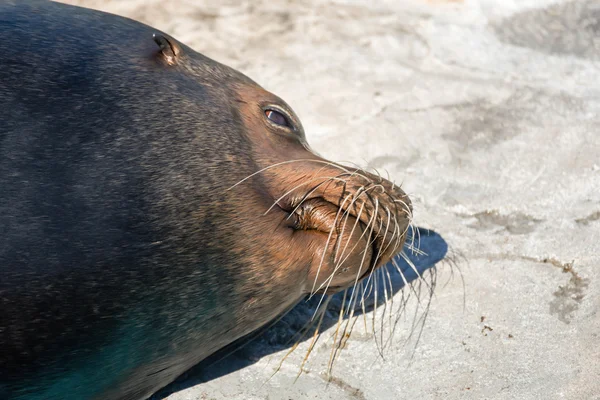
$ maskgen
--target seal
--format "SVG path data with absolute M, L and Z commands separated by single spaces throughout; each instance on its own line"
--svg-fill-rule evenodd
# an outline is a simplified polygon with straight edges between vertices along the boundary
M 310 150 L 299 118 L 286 103 L 234 69 L 213 61 L 149 26 L 113 15 L 52 2 L 11 0 L 0 2 L 0 111 L 0 373 L 0 398 L 23 400 L 144 399 L 208 356 L 276 319 L 308 295 L 341 291 L 368 276 L 402 250 L 412 212 L 409 199 L 398 186 L 374 174 L 327 161 Z

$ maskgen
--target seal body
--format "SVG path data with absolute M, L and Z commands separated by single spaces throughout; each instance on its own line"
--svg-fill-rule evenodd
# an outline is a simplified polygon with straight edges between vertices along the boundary
M 287 104 L 238 72 L 209 59 L 148 26 L 109 14 L 50 2 L 1 1 L 0 10 L 0 109 L 3 117 L 0 126 L 0 398 L 25 400 L 144 399 L 214 352 L 270 322 L 311 292 L 331 292 L 350 286 L 400 250 L 410 215 L 410 203 L 402 191 L 388 182 L 361 171 L 347 169 L 321 159 L 309 150 L 300 123 Z

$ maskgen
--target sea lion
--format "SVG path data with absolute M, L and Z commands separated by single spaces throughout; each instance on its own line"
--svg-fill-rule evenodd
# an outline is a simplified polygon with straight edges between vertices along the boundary
M 219 349 L 271 322 L 310 293 L 331 293 L 351 286 L 400 252 L 412 212 L 409 199 L 400 188 L 379 176 L 323 160 L 308 147 L 301 122 L 288 105 L 242 74 L 197 53 L 160 31 L 123 17 L 51 2 L 14 0 L 0 2 L 0 109 L 3 113 L 0 128 L 0 398 L 24 400 L 144 399 Z

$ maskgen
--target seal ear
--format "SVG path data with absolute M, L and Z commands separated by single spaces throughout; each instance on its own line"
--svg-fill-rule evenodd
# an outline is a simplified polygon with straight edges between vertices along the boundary
M 178 45 L 161 34 L 153 34 L 153 38 L 155 42 L 156 42 L 160 49 L 160 54 L 169 65 L 174 65 L 178 62 L 178 57 L 181 51 Z

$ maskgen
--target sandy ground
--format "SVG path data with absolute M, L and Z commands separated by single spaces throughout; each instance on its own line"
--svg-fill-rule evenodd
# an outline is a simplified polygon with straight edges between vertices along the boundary
M 448 263 L 437 263 L 438 284 L 417 346 L 411 317 L 402 320 L 382 360 L 370 334 L 357 327 L 335 365 L 329 385 L 325 375 L 330 352 L 326 344 L 316 346 L 302 376 L 294 382 L 308 344 L 305 340 L 274 377 L 269 379 L 286 351 L 277 337 L 266 337 L 210 370 L 188 378 L 165 394 L 169 400 L 205 399 L 600 399 L 600 117 L 600 3 L 596 0 L 472 0 L 458 1 L 392 0 L 289 0 L 285 1 L 84 0 L 67 2 L 114 12 L 153 25 L 203 53 L 241 71 L 286 100 L 302 118 L 311 146 L 328 158 L 387 171 L 415 200 L 415 224 L 435 230 L 452 249 L 465 282 Z M 408 304 L 423 316 L 424 303 Z M 324 341 L 335 332 L 333 326 L 324 333 Z M 394 296 L 399 303 L 406 290 Z

